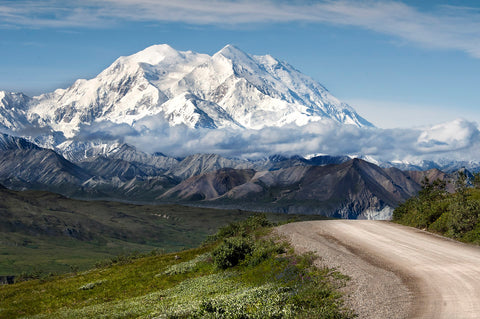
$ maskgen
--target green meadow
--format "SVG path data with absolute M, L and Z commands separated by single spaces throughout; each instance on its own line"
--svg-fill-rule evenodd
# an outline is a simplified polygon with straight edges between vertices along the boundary
M 100 263 L 88 270 L 49 276 L 0 287 L 0 318 L 242 318 L 353 318 L 354 314 L 345 307 L 338 289 L 349 279 L 332 269 L 317 269 L 313 265 L 314 256 L 308 254 L 299 256 L 294 253 L 287 243 L 273 235 L 271 231 L 272 222 L 263 215 L 254 215 L 248 218 L 223 227 L 198 247 L 174 253 L 162 253 L 157 250 L 144 254 L 118 256 Z

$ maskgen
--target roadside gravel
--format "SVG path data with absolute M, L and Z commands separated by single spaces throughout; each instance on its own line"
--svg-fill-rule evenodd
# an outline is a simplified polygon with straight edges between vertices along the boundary
M 320 257 L 316 262 L 318 266 L 334 267 L 351 278 L 344 289 L 347 305 L 356 311 L 360 318 L 478 318 L 480 313 L 480 248 L 463 244 L 418 230 L 387 222 L 374 221 L 331 220 L 294 223 L 281 226 L 276 229 L 278 233 L 287 237 L 298 252 L 314 251 Z

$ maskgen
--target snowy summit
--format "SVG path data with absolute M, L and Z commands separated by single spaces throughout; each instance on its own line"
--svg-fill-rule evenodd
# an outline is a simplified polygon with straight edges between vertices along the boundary
M 304 125 L 310 122 L 328 118 L 340 123 L 361 127 L 373 125 L 356 113 L 353 109 L 330 94 L 323 86 L 286 63 L 267 55 L 259 56 L 250 55 L 231 45 L 227 45 L 213 56 L 187 51 L 178 51 L 164 44 L 151 46 L 131 56 L 121 57 L 96 77 L 89 80 L 78 80 L 70 87 L 32 98 L 5 92 L 0 93 L 0 125 L 9 130 L 21 129 L 27 125 L 46 128 L 63 133 L 64 137 L 71 138 L 78 133 L 81 127 L 96 122 L 108 121 L 112 123 L 134 126 L 137 121 L 153 116 L 162 116 L 170 126 L 185 125 L 191 128 L 217 128 L 260 129 L 264 127 L 281 127 L 288 124 Z

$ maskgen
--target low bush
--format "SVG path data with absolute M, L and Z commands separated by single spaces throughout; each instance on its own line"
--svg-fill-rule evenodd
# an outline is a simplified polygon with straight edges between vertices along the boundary
M 220 228 L 217 233 L 213 235 L 208 237 L 207 243 L 209 243 L 222 239 L 239 236 L 247 236 L 247 234 L 251 234 L 255 231 L 267 227 L 274 226 L 274 224 L 268 220 L 265 214 L 256 214 L 249 217 L 243 221 L 235 222 L 231 223 L 226 226 Z
M 223 241 L 218 247 L 213 250 L 212 255 L 214 263 L 218 268 L 222 269 L 226 269 L 235 266 L 245 259 L 249 255 L 254 251 L 253 242 L 250 238 L 244 237 L 231 237 L 223 240 Z

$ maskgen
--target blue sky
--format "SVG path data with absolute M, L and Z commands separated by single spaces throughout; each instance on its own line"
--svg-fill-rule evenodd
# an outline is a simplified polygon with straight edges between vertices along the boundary
M 122 55 L 130 55 L 150 45 L 166 43 L 179 50 L 191 50 L 211 55 L 230 42 L 250 54 L 269 54 L 286 61 L 324 85 L 336 96 L 352 105 L 362 115 L 381 128 L 410 127 L 441 123 L 458 117 L 480 123 L 479 87 L 480 77 L 480 3 L 476 1 L 363 1 L 343 0 L 339 1 L 303 0 L 294 1 L 248 0 L 234 1 L 212 0 L 186 0 L 182 1 L 142 0 L 66 1 L 44 0 L 29 1 L 17 0 L 2 0 L 0 6 L 0 90 L 21 91 L 29 95 L 35 95 L 71 85 L 75 79 L 93 77 Z

